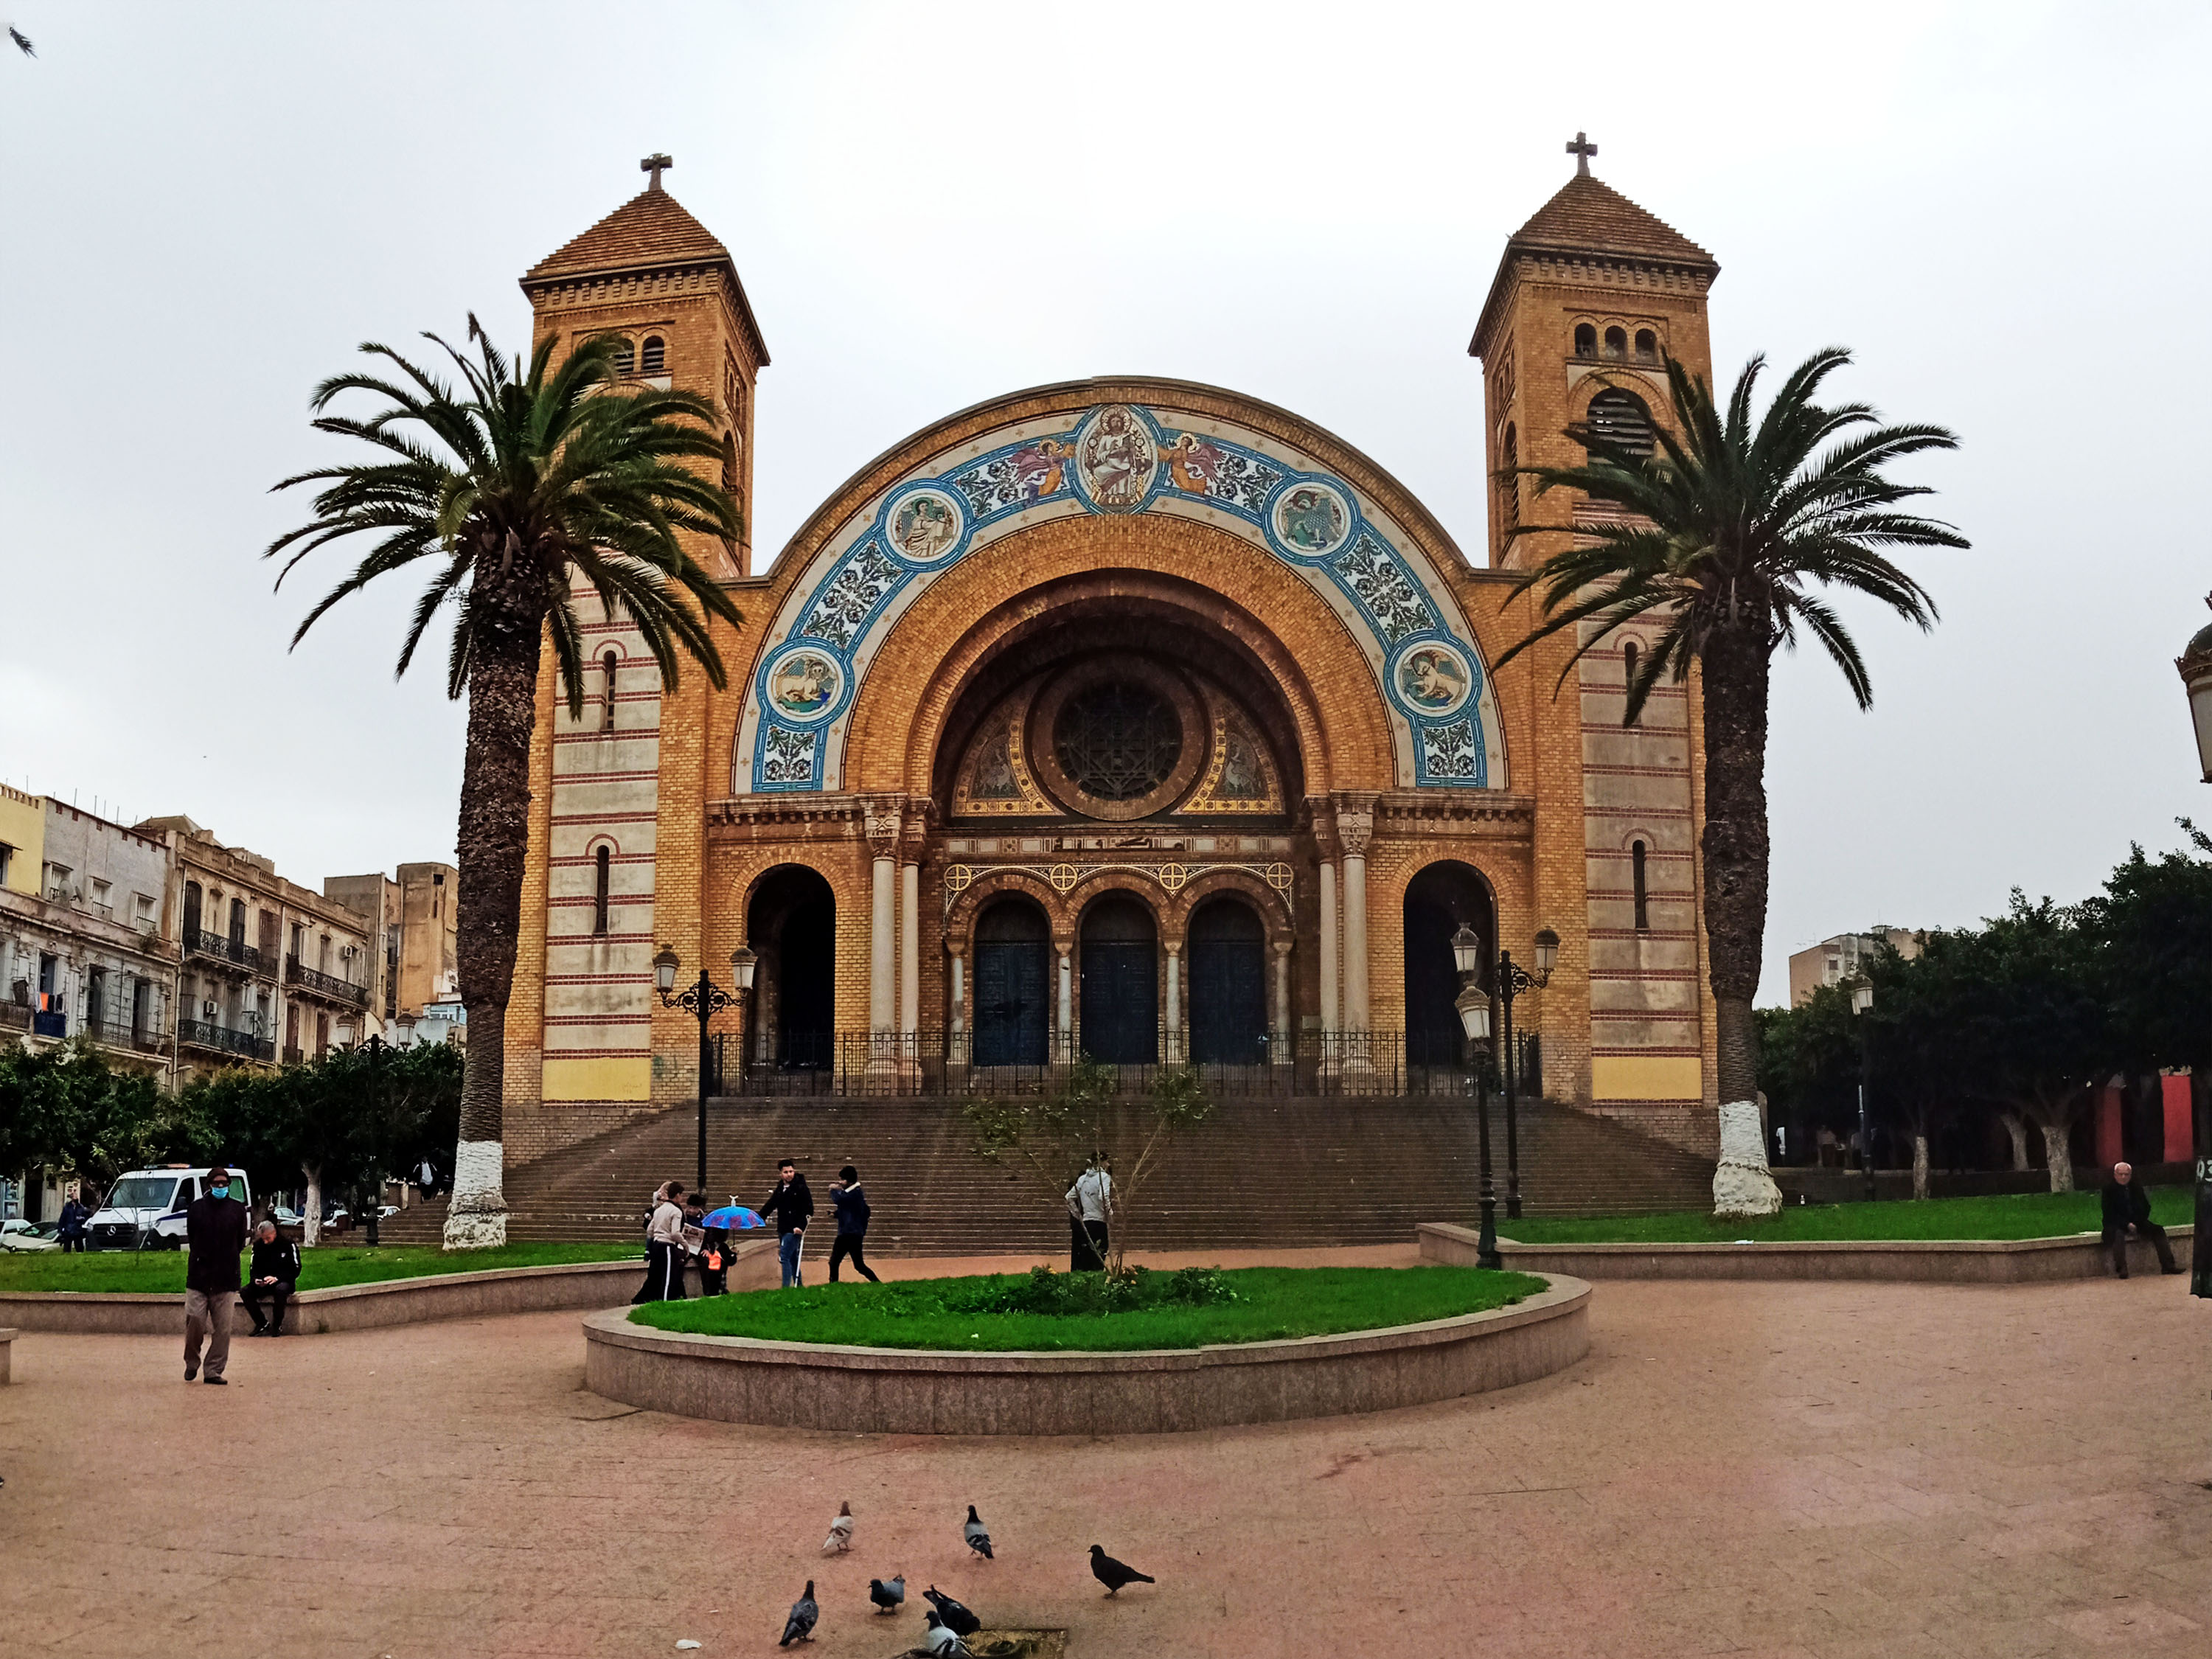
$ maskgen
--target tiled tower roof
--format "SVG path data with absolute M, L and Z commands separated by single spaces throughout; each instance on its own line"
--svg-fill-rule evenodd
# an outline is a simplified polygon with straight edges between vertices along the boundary
M 761 367 L 769 360 L 729 251 L 665 189 L 656 185 L 647 189 L 530 269 L 521 279 L 524 288 L 577 277 L 613 276 L 685 264 L 717 264 L 726 269 L 744 322 L 751 332 Z

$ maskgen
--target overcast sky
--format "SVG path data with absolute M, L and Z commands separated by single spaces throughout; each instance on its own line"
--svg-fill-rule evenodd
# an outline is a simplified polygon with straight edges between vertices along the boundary
M 830 489 L 892 441 L 971 401 L 1062 377 L 1133 371 L 1215 382 L 1295 409 L 1376 457 L 1481 556 L 1480 369 L 1464 350 L 1503 241 L 1569 174 L 1564 141 L 1587 128 L 1601 177 L 1714 252 L 1713 345 L 1723 374 L 1758 350 L 1785 363 L 1832 341 L 1859 354 L 1847 388 L 1894 416 L 1953 425 L 1966 447 L 1919 470 L 1975 548 L 1917 562 L 1944 611 L 1935 635 L 1847 605 L 1876 680 L 1876 708 L 1862 716 L 1825 659 L 1786 659 L 1777 674 L 1770 772 L 1775 848 L 1765 1000 L 1782 999 L 1788 951 L 1862 925 L 1959 925 L 2001 908 L 2011 885 L 2070 900 L 2091 890 L 2132 840 L 2172 846 L 2178 814 L 2210 817 L 2172 659 L 2202 621 L 2212 563 L 2200 501 L 2208 438 L 2204 70 L 2212 9 L 2194 5 L 133 5 L 7 0 L 40 56 L 0 59 L 0 778 L 131 818 L 182 811 L 304 881 L 452 854 L 462 718 L 442 697 L 439 651 L 398 685 L 391 672 L 413 583 L 351 600 L 289 655 L 289 633 L 337 562 L 274 595 L 258 550 L 305 511 L 267 486 L 345 449 L 307 428 L 307 393 L 363 341 L 462 330 L 471 308 L 509 343 L 526 336 L 519 273 L 636 191 L 640 155 L 672 152 L 669 188 L 732 250 L 773 354 L 757 406 L 757 545 L 776 550 Z

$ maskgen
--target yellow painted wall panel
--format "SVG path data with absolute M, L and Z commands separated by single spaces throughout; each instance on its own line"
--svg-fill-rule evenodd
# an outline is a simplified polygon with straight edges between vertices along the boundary
M 650 1055 L 604 1056 L 564 1059 L 548 1056 L 543 1062 L 542 1098 L 546 1101 L 647 1101 L 651 1096 L 652 1065 Z
M 1592 1058 L 1592 1096 L 1595 1100 L 1702 1100 L 1704 1094 L 1702 1060 L 1692 1055 L 1598 1055 Z

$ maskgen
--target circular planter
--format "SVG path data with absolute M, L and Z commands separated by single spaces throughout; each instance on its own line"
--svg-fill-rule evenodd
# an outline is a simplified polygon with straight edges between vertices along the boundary
M 1554 1274 L 1546 1291 L 1513 1307 L 1375 1331 L 1190 1349 L 1097 1352 L 956 1352 L 820 1345 L 661 1332 L 631 1323 L 626 1308 L 586 1318 L 586 1386 L 607 1399 L 673 1414 L 770 1426 L 890 1433 L 1084 1435 L 1164 1432 L 1370 1412 L 1440 1401 L 1516 1384 L 1559 1371 L 1587 1353 L 1589 1285 Z

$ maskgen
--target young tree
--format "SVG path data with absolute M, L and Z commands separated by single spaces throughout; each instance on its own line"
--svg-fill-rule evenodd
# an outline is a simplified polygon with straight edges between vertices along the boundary
M 1114 1090 L 1115 1069 L 1085 1054 L 1075 1062 L 1056 1089 L 1042 1097 L 976 1096 L 965 1107 L 980 1158 L 994 1164 L 1011 1158 L 1056 1209 L 1093 1157 L 1110 1157 L 1127 1118 Z M 1144 1106 L 1135 1109 L 1139 1148 L 1135 1158 L 1113 1168 L 1108 1198 L 1109 1273 L 1126 1278 L 1129 1233 L 1139 1196 L 1158 1169 L 1176 1132 L 1206 1120 L 1212 1104 L 1194 1067 L 1162 1067 Z
M 730 539 L 741 532 L 737 506 L 718 482 L 721 450 L 714 403 L 695 393 L 623 382 L 611 338 L 586 342 L 556 365 L 558 337 L 548 334 L 525 366 L 495 351 L 471 315 L 472 358 L 429 335 L 462 377 L 461 391 L 380 344 L 362 347 L 397 370 L 396 380 L 360 373 L 326 380 L 313 396 L 317 429 L 368 442 L 392 459 L 301 473 L 276 486 L 319 485 L 312 521 L 272 543 L 270 557 L 291 550 L 283 573 L 322 545 L 365 533 L 375 542 L 354 570 L 307 612 L 293 643 L 337 602 L 385 573 L 424 560 L 434 567 L 398 659 L 404 675 L 433 619 L 449 603 L 457 609 L 447 676 L 448 696 L 469 700 L 459 830 L 459 975 L 471 1038 L 446 1239 L 449 1249 L 503 1243 L 502 1124 L 504 1022 L 516 957 L 530 796 L 528 768 L 541 656 L 548 641 L 571 714 L 581 714 L 585 677 L 580 602 L 587 594 L 607 617 L 620 610 L 641 635 L 668 689 L 688 657 L 720 688 L 726 678 L 709 622 L 738 623 L 738 613 L 716 579 L 685 550 L 684 534 Z M 363 419 L 326 412 L 350 391 L 381 399 L 386 406 Z
M 1850 361 L 1844 349 L 1820 350 L 1788 375 L 1764 413 L 1754 417 L 1753 396 L 1765 359 L 1755 356 L 1741 373 L 1724 410 L 1703 380 L 1668 359 L 1672 421 L 1657 426 L 1656 447 L 1578 425 L 1568 431 L 1589 456 L 1583 466 L 1520 468 L 1544 492 L 1564 489 L 1620 511 L 1538 563 L 1516 585 L 1515 596 L 1539 589 L 1545 619 L 1499 659 L 1499 665 L 1554 634 L 1589 627 L 1568 659 L 1568 668 L 1628 623 L 1644 623 L 1655 635 L 1628 689 L 1623 720 L 1633 722 L 1656 685 L 1700 678 L 1705 757 L 1704 911 L 1718 1029 L 1718 1097 L 1725 1104 L 1754 1099 L 1759 1042 L 1753 1012 L 1767 904 L 1770 836 L 1764 781 L 1771 658 L 1805 629 L 1832 658 L 1862 708 L 1872 700 L 1869 673 L 1839 616 L 1815 589 L 1842 588 L 1868 596 L 1925 629 L 1937 616 L 1927 591 L 1880 550 L 1968 545 L 1950 526 L 1899 509 L 1927 489 L 1885 477 L 1884 468 L 1921 452 L 1956 447 L 1952 433 L 1936 425 L 1882 426 L 1869 405 L 1816 402 L 1826 378 Z

